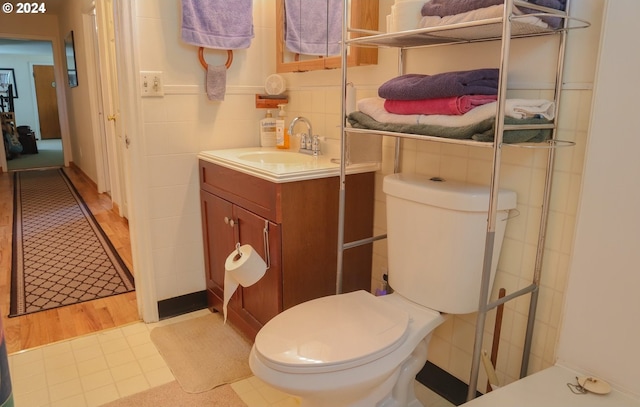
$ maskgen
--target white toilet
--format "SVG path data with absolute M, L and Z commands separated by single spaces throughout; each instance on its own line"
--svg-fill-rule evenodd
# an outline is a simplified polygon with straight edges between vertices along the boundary
M 297 305 L 276 316 L 259 331 L 250 354 L 250 366 L 255 376 L 277 389 L 300 398 L 302 407 L 380 406 L 422 406 L 413 393 L 414 376 L 424 367 L 427 356 L 427 347 L 433 330 L 445 320 L 444 314 L 462 314 L 477 311 L 484 254 L 489 196 L 489 188 L 414 175 L 394 174 L 384 178 L 383 189 L 387 197 L 387 224 L 389 279 L 393 294 L 377 297 L 365 291 L 323 297 Z M 492 284 L 504 235 L 508 210 L 516 207 L 516 193 L 502 189 L 498 195 L 498 208 L 491 279 Z

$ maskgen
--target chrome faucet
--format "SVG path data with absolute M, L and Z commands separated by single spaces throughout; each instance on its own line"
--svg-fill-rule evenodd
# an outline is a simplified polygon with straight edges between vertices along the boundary
M 312 127 L 311 123 L 307 118 L 300 116 L 293 118 L 290 124 L 289 129 L 289 134 L 292 135 L 295 133 L 293 131 L 295 126 L 299 121 L 306 124 L 308 133 L 301 134 L 300 145 L 299 152 L 316 156 L 320 154 L 319 139 L 318 135 L 313 135 Z

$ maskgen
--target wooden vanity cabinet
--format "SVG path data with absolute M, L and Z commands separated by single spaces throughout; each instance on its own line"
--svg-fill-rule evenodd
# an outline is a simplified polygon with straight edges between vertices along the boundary
M 268 229 L 270 267 L 263 278 L 250 287 L 239 287 L 229 303 L 227 312 L 228 320 L 252 339 L 263 325 L 281 311 L 308 300 L 335 293 L 336 287 L 339 176 L 282 183 L 275 183 L 215 164 L 200 159 L 201 205 L 208 304 L 211 309 L 222 312 L 226 258 L 235 249 L 236 243 L 249 244 L 265 259 L 264 230 L 266 225 Z M 345 219 L 345 242 L 371 237 L 373 227 L 374 173 L 348 174 Z M 372 244 L 344 251 L 343 268 L 343 292 L 362 289 L 371 291 Z

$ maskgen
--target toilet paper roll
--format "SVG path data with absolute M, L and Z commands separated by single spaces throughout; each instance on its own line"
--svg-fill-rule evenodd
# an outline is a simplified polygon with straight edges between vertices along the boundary
M 247 244 L 241 246 L 236 250 L 229 254 L 225 262 L 224 292 L 223 309 L 224 322 L 226 323 L 228 302 L 239 286 L 247 287 L 252 285 L 259 281 L 265 274 L 267 267 L 265 262 L 255 250 L 252 246 Z

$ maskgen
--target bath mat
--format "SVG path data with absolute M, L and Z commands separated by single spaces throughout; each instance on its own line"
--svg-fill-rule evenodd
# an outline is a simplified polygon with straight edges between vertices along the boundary
M 14 172 L 14 202 L 10 317 L 13 317 L 134 291 L 133 277 L 75 188 L 61 169 Z
M 248 361 L 251 344 L 245 337 L 229 324 L 224 324 L 221 314 L 216 313 L 154 328 L 150 334 L 151 339 L 181 386 L 187 393 L 198 393 L 251 376 L 251 372 Z
M 234 391 L 230 385 L 226 385 L 218 387 L 212 390 L 195 394 L 186 393 L 176 381 L 169 383 L 107 403 L 101 407 L 164 407 L 187 406 L 228 407 L 245 407 L 247 406 Z

